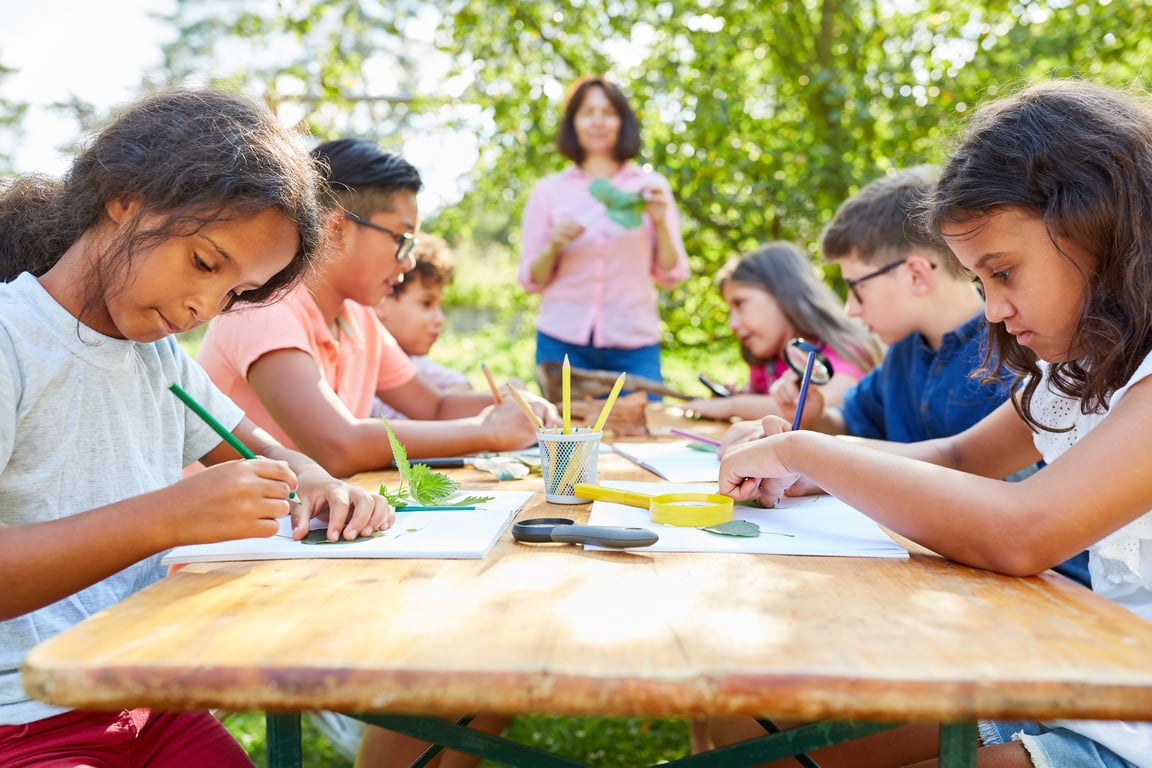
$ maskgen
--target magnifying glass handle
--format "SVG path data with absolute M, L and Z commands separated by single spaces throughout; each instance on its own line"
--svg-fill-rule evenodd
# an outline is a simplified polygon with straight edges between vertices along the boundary
M 811 381 L 816 355 L 816 350 L 812 349 L 808 354 L 805 370 L 800 387 L 796 410 L 792 426 L 793 431 L 799 430 L 805 403 Z
M 557 526 L 551 530 L 551 540 L 557 542 L 581 544 L 591 544 L 611 548 L 623 548 L 649 546 L 657 541 L 659 537 L 655 532 L 641 528 L 597 526 L 576 524 L 565 526 Z
M 573 494 L 579 498 L 603 501 L 646 509 L 650 506 L 651 496 L 621 489 L 612 488 L 584 483 L 575 483 L 573 489 Z

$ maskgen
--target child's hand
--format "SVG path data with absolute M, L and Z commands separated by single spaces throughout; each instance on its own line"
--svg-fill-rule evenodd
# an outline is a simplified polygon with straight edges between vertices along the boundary
M 773 424 L 778 423 L 784 426 L 781 430 L 773 428 L 772 434 L 788 430 L 791 426 L 781 418 L 774 416 L 768 416 L 761 420 L 746 420 L 738 422 L 728 429 L 720 441 L 717 451 L 718 458 L 722 459 L 728 451 L 736 446 L 766 437 L 764 423 L 770 419 L 774 420 Z
M 770 385 L 769 394 L 776 399 L 782 410 L 789 414 L 794 414 L 799 400 L 800 383 L 801 377 L 791 370 Z M 825 407 L 823 395 L 818 386 L 810 385 L 807 394 L 803 413 L 800 424 L 801 428 L 811 429 L 818 423 Z
M 725 420 L 732 417 L 732 404 L 729 402 L 730 398 L 696 398 L 685 403 L 682 407 L 686 415 L 695 418 L 702 418 L 716 420 Z
M 789 471 L 780 459 L 778 451 L 790 434 L 777 432 L 764 438 L 733 447 L 721 461 L 719 476 L 719 492 L 739 501 L 754 499 L 766 507 L 773 507 L 785 495 L 785 491 L 799 479 L 799 474 Z M 762 428 L 769 430 L 777 430 L 779 419 L 769 422 L 776 417 L 766 417 Z
M 518 450 L 529 447 L 536 442 L 536 426 L 528 420 L 513 398 L 508 397 L 499 404 L 487 407 L 479 414 L 480 428 L 489 439 L 488 451 Z M 539 398 L 530 401 L 527 393 L 521 393 L 532 409 L 544 422 L 546 427 L 558 425 L 559 421 L 555 414 L 555 407 Z M 551 414 L 549 416 L 543 405 L 550 406 Z
M 353 540 L 361 536 L 370 536 L 374 531 L 388 529 L 395 521 L 395 511 L 382 496 L 333 477 L 317 466 L 300 471 L 298 497 L 301 502 L 292 504 L 292 535 L 295 540 L 301 540 L 308 534 L 310 517 L 326 516 L 328 524 L 327 538 L 332 541 L 340 539 Z
M 298 506 L 287 498 L 297 485 L 297 477 L 285 462 L 259 457 L 255 459 L 229 461 L 211 466 L 184 479 L 163 491 L 174 493 L 175 503 L 167 508 L 174 509 L 174 545 L 218 542 L 232 539 L 271 536 L 278 531 L 277 519 L 289 513 L 291 506 Z
M 541 421 L 544 428 L 562 427 L 562 419 L 556 406 L 550 401 L 532 393 L 519 388 L 517 390 L 521 397 Z

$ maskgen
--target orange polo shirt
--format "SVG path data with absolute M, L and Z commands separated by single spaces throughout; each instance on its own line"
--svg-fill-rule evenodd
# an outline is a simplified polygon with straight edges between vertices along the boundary
M 316 363 L 325 379 L 353 415 L 359 418 L 370 418 L 373 398 L 377 392 L 402 386 L 414 378 L 416 371 L 407 356 L 378 319 L 373 308 L 346 300 L 340 312 L 341 332 L 334 338 L 311 294 L 301 284 L 283 299 L 270 305 L 237 310 L 217 316 L 211 322 L 197 358 L 217 386 L 246 412 L 247 416 L 286 446 L 296 449 L 295 445 L 274 421 L 246 379 L 250 365 L 264 355 L 281 349 L 298 349 L 308 353 Z

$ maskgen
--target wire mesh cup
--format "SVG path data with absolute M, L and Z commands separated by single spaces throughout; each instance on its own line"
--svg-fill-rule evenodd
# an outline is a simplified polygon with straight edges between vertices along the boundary
M 595 484 L 597 479 L 598 461 L 602 432 L 576 429 L 568 434 L 548 432 L 537 432 L 541 456 L 541 464 L 546 500 L 553 503 L 570 504 L 589 503 L 589 499 L 580 498 L 574 495 L 574 484 L 579 483 Z

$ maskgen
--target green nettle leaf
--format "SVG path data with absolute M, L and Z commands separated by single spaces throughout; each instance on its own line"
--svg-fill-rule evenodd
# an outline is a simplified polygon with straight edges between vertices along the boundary
M 605 178 L 597 178 L 591 184 L 589 190 L 593 197 L 605 205 L 609 218 L 624 228 L 634 228 L 642 225 L 642 215 L 645 205 L 644 197 L 640 193 L 624 191 L 616 187 Z
M 327 538 L 327 533 L 326 529 L 318 529 L 309 531 L 305 538 L 301 540 L 301 543 L 310 545 L 333 544 L 354 544 L 369 540 L 384 535 L 385 531 L 375 531 L 371 534 L 367 536 L 362 535 L 351 541 L 342 538 L 332 541 Z
M 381 485 L 378 492 L 395 508 L 400 509 L 411 504 L 431 506 L 436 505 L 469 506 L 490 501 L 495 497 L 483 497 L 471 496 L 448 504 L 448 500 L 459 490 L 459 483 L 445 474 L 434 470 L 423 464 L 412 465 L 407 459 L 406 450 L 384 418 L 384 422 L 400 477 L 400 483 L 396 491 L 390 491 L 385 485 Z
M 443 503 L 459 490 L 459 483 L 446 475 L 433 469 L 426 465 L 418 464 L 410 467 L 408 479 L 410 496 L 420 504 L 431 505 Z

